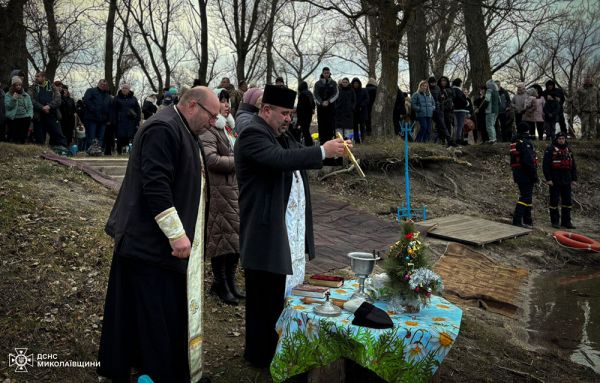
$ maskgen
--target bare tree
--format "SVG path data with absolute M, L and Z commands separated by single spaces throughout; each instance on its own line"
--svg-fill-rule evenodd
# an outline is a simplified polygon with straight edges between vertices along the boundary
M 413 8 L 418 2 L 417 0 L 395 0 L 354 1 L 346 0 L 341 2 L 333 0 L 322 1 L 310 0 L 304 0 L 325 10 L 334 11 L 349 19 L 356 19 L 366 14 L 377 15 L 377 39 L 381 55 L 381 76 L 376 99 L 374 105 L 373 132 L 375 136 L 390 136 L 394 134 L 394 129 L 391 118 L 397 92 L 399 56 L 399 46 L 409 18 Z
M 411 91 L 417 91 L 419 81 L 429 78 L 429 73 L 427 52 L 424 48 L 427 46 L 426 42 L 428 26 L 425 21 L 425 13 L 424 4 L 422 3 L 415 6 L 408 20 L 407 27 L 407 48 L 409 68 L 409 81 Z
M 146 77 L 152 90 L 156 92 L 171 84 L 172 73 L 177 64 L 182 60 L 184 55 L 172 41 L 175 34 L 173 23 L 180 16 L 183 0 L 167 0 L 158 2 L 151 0 L 126 0 L 124 4 L 125 9 L 131 12 L 131 19 L 134 25 L 124 29 L 126 39 L 129 49 L 138 62 L 140 68 Z M 125 22 L 124 10 L 117 9 L 117 13 L 121 21 Z
M 185 36 L 184 40 L 187 44 L 187 48 L 194 56 L 198 66 L 196 77 L 205 86 L 210 80 L 208 74 L 208 67 L 211 60 L 209 56 L 208 27 L 208 23 L 207 8 L 208 0 L 189 0 L 189 6 L 192 12 L 186 12 L 186 18 L 188 22 L 186 26 L 185 30 L 180 30 L 180 34 Z M 197 31 L 200 31 L 200 38 L 197 37 Z M 212 64 L 216 61 L 213 56 Z
M 30 0 L 25 5 L 25 24 L 29 36 L 27 49 L 29 62 L 36 71 L 45 71 L 48 79 L 53 80 L 57 70 L 61 64 L 69 64 L 90 65 L 95 61 L 93 52 L 94 44 L 98 36 L 88 30 L 87 14 L 96 8 L 92 6 L 77 4 L 68 1 L 50 0 Z
M 460 28 L 457 27 L 457 18 L 461 10 L 461 6 L 459 2 L 448 0 L 442 0 L 429 4 L 425 9 L 427 16 L 428 24 L 427 44 L 429 61 L 429 65 L 434 76 L 438 78 L 444 74 L 445 68 L 452 56 L 460 46 L 462 41 L 462 33 L 459 34 Z
M 282 62 L 285 73 L 291 73 L 298 84 L 308 78 L 329 55 L 336 43 L 334 35 L 325 29 L 325 20 L 319 16 L 320 10 L 311 4 L 290 3 L 280 12 L 283 16 L 275 21 L 282 27 L 277 36 L 278 44 L 274 45 L 274 50 Z M 319 39 L 314 39 L 315 31 L 319 32 Z
M 273 13 L 268 6 L 267 2 L 260 0 L 217 0 L 217 9 L 228 37 L 229 42 L 232 44 L 235 52 L 235 69 L 238 82 L 242 80 L 249 81 L 258 77 L 258 74 L 262 74 L 263 69 L 257 66 L 265 49 L 267 44 L 261 44 L 261 39 L 270 24 L 269 19 Z

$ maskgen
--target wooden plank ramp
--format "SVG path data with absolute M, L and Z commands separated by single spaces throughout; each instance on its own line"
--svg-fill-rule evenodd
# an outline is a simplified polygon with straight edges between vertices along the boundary
M 433 219 L 422 222 L 416 222 L 417 227 L 427 231 L 429 236 L 472 245 L 482 246 L 486 244 L 496 242 L 529 234 L 532 230 L 481 218 L 464 215 L 456 214 L 448 216 Z

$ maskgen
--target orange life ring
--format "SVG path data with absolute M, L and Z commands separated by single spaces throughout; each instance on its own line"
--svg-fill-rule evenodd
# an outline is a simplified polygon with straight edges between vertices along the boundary
M 557 231 L 553 233 L 553 237 L 561 244 L 565 246 L 577 249 L 589 250 L 590 251 L 600 252 L 600 242 L 594 240 L 590 238 L 580 234 L 570 232 L 562 231 Z

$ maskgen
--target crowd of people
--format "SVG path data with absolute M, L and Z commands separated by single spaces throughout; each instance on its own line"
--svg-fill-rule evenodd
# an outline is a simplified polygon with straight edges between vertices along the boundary
M 226 76 L 214 90 L 195 82 L 190 89 L 165 88 L 159 95 L 146 96 L 141 107 L 129 84 L 122 84 L 114 97 L 109 93 L 107 80 L 101 80 L 76 103 L 70 96 L 68 85 L 48 81 L 44 72 L 37 72 L 33 85 L 27 87 L 23 72 L 15 72 L 4 98 L 2 117 L 8 127 L 4 139 L 20 144 L 31 142 L 39 144 L 65 148 L 75 143 L 91 155 L 130 152 L 126 174 L 105 230 L 115 242 L 106 298 L 99 354 L 99 375 L 115 382 L 130 381 L 132 373 L 147 375 L 156 382 L 197 382 L 202 375 L 202 316 L 204 259 L 210 260 L 213 278 L 210 291 L 225 304 L 236 305 L 245 300 L 245 359 L 257 368 L 269 367 L 279 338 L 274 328 L 292 287 L 304 280 L 305 261 L 315 257 L 310 189 L 306 171 L 323 167 L 348 154 L 346 147 L 365 142 L 373 131 L 372 110 L 378 90 L 376 80 L 370 79 L 364 88 L 359 78 L 332 80 L 330 68 L 324 68 L 311 93 L 306 82 L 300 82 L 297 92 L 287 87 L 282 77 L 262 88 L 240 81 L 237 90 Z M 479 142 L 511 141 L 511 166 L 520 194 L 512 223 L 530 227 L 533 185 L 537 182 L 537 156 L 531 141 L 534 137 L 552 139 L 543 159 L 544 178 L 550 189 L 550 216 L 552 226 L 574 228 L 570 217 L 571 189 L 577 179 L 574 154 L 566 142 L 567 132 L 564 116 L 564 92 L 550 80 L 542 87 L 517 84 L 513 97 L 496 81 L 489 80 L 472 100 L 461 80 L 442 76 L 421 81 L 412 96 L 397 90 L 392 119 L 398 135 L 402 124 L 417 121 L 416 141 L 466 145 L 470 131 Z M 575 110 L 581 116 L 583 138 L 597 138 L 598 90 L 587 80 L 574 97 Z M 244 270 L 244 290 L 235 284 L 239 263 Z M 316 108 L 319 142 L 314 141 L 311 125 Z

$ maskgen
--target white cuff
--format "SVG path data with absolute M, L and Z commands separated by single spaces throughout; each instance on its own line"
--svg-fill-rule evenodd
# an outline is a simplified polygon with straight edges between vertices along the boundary
M 176 210 L 175 207 L 170 207 L 172 208 L 167 209 L 156 216 L 155 220 L 161 230 L 167 237 L 170 241 L 174 241 L 185 236 L 186 234 L 184 228 Z
M 326 158 L 326 154 L 325 150 L 323 146 L 320 146 L 322 156 L 322 160 L 325 160 Z
M 354 298 L 344 303 L 343 307 L 344 309 L 353 313 L 365 302 L 365 299 L 361 298 Z

